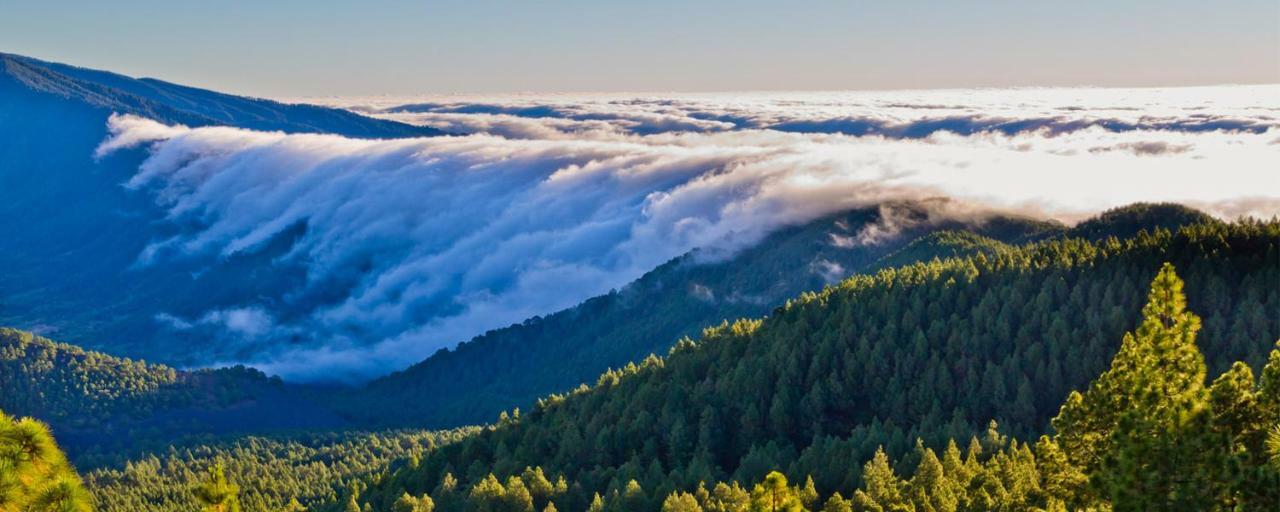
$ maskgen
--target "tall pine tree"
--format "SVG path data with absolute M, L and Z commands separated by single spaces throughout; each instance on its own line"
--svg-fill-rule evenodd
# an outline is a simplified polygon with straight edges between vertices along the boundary
M 1090 487 L 1097 498 L 1109 501 L 1115 510 L 1209 510 L 1223 502 L 1228 443 L 1224 436 L 1210 428 L 1212 417 L 1205 385 L 1206 367 L 1195 340 L 1201 319 L 1187 311 L 1183 285 L 1171 265 L 1165 264 L 1153 281 L 1139 329 L 1124 336 L 1122 344 L 1109 369 L 1093 382 L 1084 394 L 1072 392 L 1052 424 L 1058 433 L 1057 439 L 1073 464 L 1090 476 Z

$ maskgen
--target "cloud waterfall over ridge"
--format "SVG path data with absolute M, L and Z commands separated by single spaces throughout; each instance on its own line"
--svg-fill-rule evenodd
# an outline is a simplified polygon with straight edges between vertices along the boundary
M 305 226 L 280 261 L 305 267 L 308 287 L 329 290 L 328 301 L 309 300 L 308 290 L 291 290 L 273 302 L 248 303 L 190 318 L 162 318 L 175 329 L 216 328 L 262 346 L 257 356 L 243 362 L 289 378 L 365 378 L 404 366 L 488 330 L 559 310 L 628 283 L 659 264 L 695 248 L 736 249 L 749 246 L 776 229 L 851 208 L 895 200 L 954 196 L 948 215 L 974 215 L 984 207 L 1068 218 L 1136 201 L 1178 200 L 1223 216 L 1280 214 L 1280 191 L 1272 168 L 1280 154 L 1279 129 L 1233 131 L 1111 130 L 1097 126 L 1062 132 L 956 134 L 944 130 L 918 138 L 743 130 L 682 131 L 637 135 L 612 130 L 600 137 L 507 138 L 489 135 L 362 141 L 326 135 L 290 135 L 236 129 L 166 126 L 139 117 L 117 116 L 110 121 L 111 134 L 101 153 L 143 145 L 151 153 L 127 186 L 152 194 L 179 234 L 155 241 L 139 259 L 141 265 L 170 258 L 220 258 L 257 249 L 300 226 Z M 271 342 L 285 338 L 311 340 L 299 346 Z

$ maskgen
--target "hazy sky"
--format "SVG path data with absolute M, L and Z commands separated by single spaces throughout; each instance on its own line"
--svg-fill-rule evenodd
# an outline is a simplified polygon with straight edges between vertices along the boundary
M 0 0 L 0 51 L 245 94 L 271 96 L 427 93 L 431 92 L 813 90 L 1040 85 L 1142 86 L 1280 82 L 1280 0 L 1005 1 L 768 1 L 740 0 L 607 2 L 603 1 L 427 1 L 423 0 L 317 1 Z

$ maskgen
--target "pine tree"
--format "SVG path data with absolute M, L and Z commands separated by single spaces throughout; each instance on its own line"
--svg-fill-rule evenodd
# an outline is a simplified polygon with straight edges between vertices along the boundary
M 965 463 L 957 444 L 954 439 L 949 439 L 942 460 L 943 469 L 948 478 L 954 482 L 961 489 L 967 488 L 969 483 L 973 476 L 971 470 Z
M 80 479 L 61 452 L 46 425 L 29 417 L 16 420 L 0 411 L 0 510 L 17 510 L 75 512 L 87 512 L 91 509 L 89 496 L 82 486 Z
M 805 510 L 801 502 L 798 492 L 789 486 L 786 477 L 781 473 L 774 471 L 767 474 L 764 480 L 760 483 L 756 484 L 751 493 L 751 512 L 797 512 Z
M 1247 383 L 1237 382 L 1229 386 L 1222 385 L 1230 391 L 1219 390 L 1219 384 L 1227 381 L 1227 375 L 1216 380 L 1213 390 L 1215 415 L 1224 402 L 1229 404 L 1226 409 L 1233 412 L 1228 421 L 1217 420 L 1217 425 L 1236 423 L 1247 427 L 1236 440 L 1234 463 L 1242 467 L 1233 492 L 1237 508 L 1248 510 L 1262 509 L 1280 502 L 1280 342 L 1278 342 L 1262 372 L 1262 377 L 1252 395 L 1252 407 L 1244 407 L 1248 402 L 1244 391 L 1234 389 Z M 1250 418 L 1238 412 L 1242 409 L 1250 410 L 1256 417 Z
M 588 508 L 588 512 L 603 512 L 605 507 L 604 502 L 602 498 L 599 493 L 595 493 L 591 502 Z
M 1069 461 L 1067 456 L 1054 439 L 1049 436 L 1041 436 L 1037 443 L 1035 452 L 1037 456 L 1037 461 L 1041 476 L 1043 490 L 1049 499 L 1072 509 L 1078 509 L 1085 508 L 1084 498 L 1087 494 L 1085 490 L 1088 484 L 1088 478 L 1080 469 Z
M 1280 425 L 1277 425 L 1270 430 L 1266 444 L 1269 457 L 1269 462 L 1274 470 L 1280 471 Z
M 226 479 L 223 465 L 219 463 L 209 468 L 208 480 L 192 490 L 199 502 L 203 504 L 203 511 L 208 512 L 240 512 L 240 505 L 238 497 L 239 487 Z
M 622 496 L 623 502 L 627 510 L 644 510 L 647 502 L 647 496 L 643 489 L 637 481 L 633 479 L 628 481 Z
M 805 509 L 814 509 L 818 503 L 819 496 L 814 483 L 813 478 L 808 476 L 804 485 L 799 492 L 799 498 L 802 504 Z
M 878 510 L 892 511 L 899 510 L 909 506 L 909 502 L 903 496 L 904 483 L 894 472 L 882 447 L 877 449 L 872 459 L 864 465 L 863 476 L 863 489 L 855 493 L 855 502 L 870 502 L 876 504 Z
M 852 504 L 850 500 L 846 500 L 839 492 L 835 492 L 824 504 L 820 512 L 852 512 Z
M 435 506 L 433 500 L 428 496 L 414 497 L 405 491 L 392 505 L 392 512 L 433 512 Z
M 908 485 L 912 501 L 919 512 L 956 512 L 959 501 L 954 490 L 944 473 L 943 466 L 932 449 L 924 447 L 922 440 L 917 440 L 916 450 L 920 457 L 920 461 L 913 477 Z
M 431 493 L 437 503 L 435 504 L 442 510 L 449 511 L 461 508 L 462 495 L 458 491 L 458 482 L 452 473 L 446 471 L 439 483 Z
M 521 474 L 521 480 L 531 495 L 534 501 L 541 502 L 548 500 L 556 493 L 555 487 L 545 474 L 541 467 L 535 467 L 531 468 L 527 467 Z
M 467 500 L 469 509 L 484 512 L 501 510 L 505 494 L 505 488 L 491 472 L 486 477 L 471 488 L 468 495 Z
M 1072 393 L 1054 422 L 1058 440 L 1071 462 L 1091 476 L 1091 488 L 1102 498 L 1110 501 L 1114 510 L 1208 510 L 1222 501 L 1221 471 L 1226 467 L 1223 437 L 1212 431 L 1205 384 L 1206 366 L 1194 340 L 1200 325 L 1199 318 L 1187 311 L 1182 282 L 1171 265 L 1165 264 L 1153 281 L 1140 327 L 1126 336 L 1108 371 L 1101 375 L 1084 394 Z
M 851 508 L 857 512 L 884 512 L 885 508 L 862 490 L 856 490 L 851 500 Z
M 702 503 L 703 508 L 709 512 L 740 512 L 750 507 L 751 497 L 749 492 L 736 482 L 731 485 L 721 482 L 716 484 L 709 498 Z
M 414 512 L 417 507 L 417 500 L 405 491 L 392 505 L 392 512 Z
M 512 476 L 508 478 L 503 496 L 503 501 L 506 505 L 503 509 L 512 512 L 534 512 L 533 498 L 527 487 L 524 484 L 522 478 L 516 476 Z
M 662 504 L 661 512 L 703 512 L 703 508 L 699 504 L 697 500 L 693 495 L 683 492 L 678 491 L 668 495 Z

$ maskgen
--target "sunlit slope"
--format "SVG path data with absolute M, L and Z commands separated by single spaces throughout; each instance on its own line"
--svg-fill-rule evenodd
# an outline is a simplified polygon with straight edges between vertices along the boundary
M 1043 431 L 1069 390 L 1081 388 L 1107 366 L 1122 336 L 1137 320 L 1149 282 L 1164 262 L 1171 262 L 1185 280 L 1189 307 L 1204 319 L 1198 342 L 1214 375 L 1232 361 L 1242 360 L 1258 369 L 1280 333 L 1280 224 L 1248 222 L 1239 225 L 1205 224 L 1124 239 L 1052 241 L 995 255 L 915 265 L 852 278 L 821 293 L 804 295 L 764 319 L 732 323 L 706 332 L 699 341 L 679 344 L 667 359 L 655 359 L 604 375 L 589 389 L 550 398 L 496 429 L 425 459 L 417 469 L 405 469 L 381 484 L 370 502 L 389 504 L 405 490 L 415 494 L 432 491 L 447 471 L 470 485 L 492 470 L 500 479 L 526 466 L 541 466 L 550 474 L 562 473 L 583 488 L 581 499 L 618 489 L 634 479 L 656 497 L 700 481 L 759 481 L 770 468 L 813 477 L 820 489 L 856 489 L 861 465 L 881 444 L 894 457 L 908 453 L 917 436 L 934 446 L 948 437 L 966 439 L 996 418 L 1004 431 L 1026 440 Z

